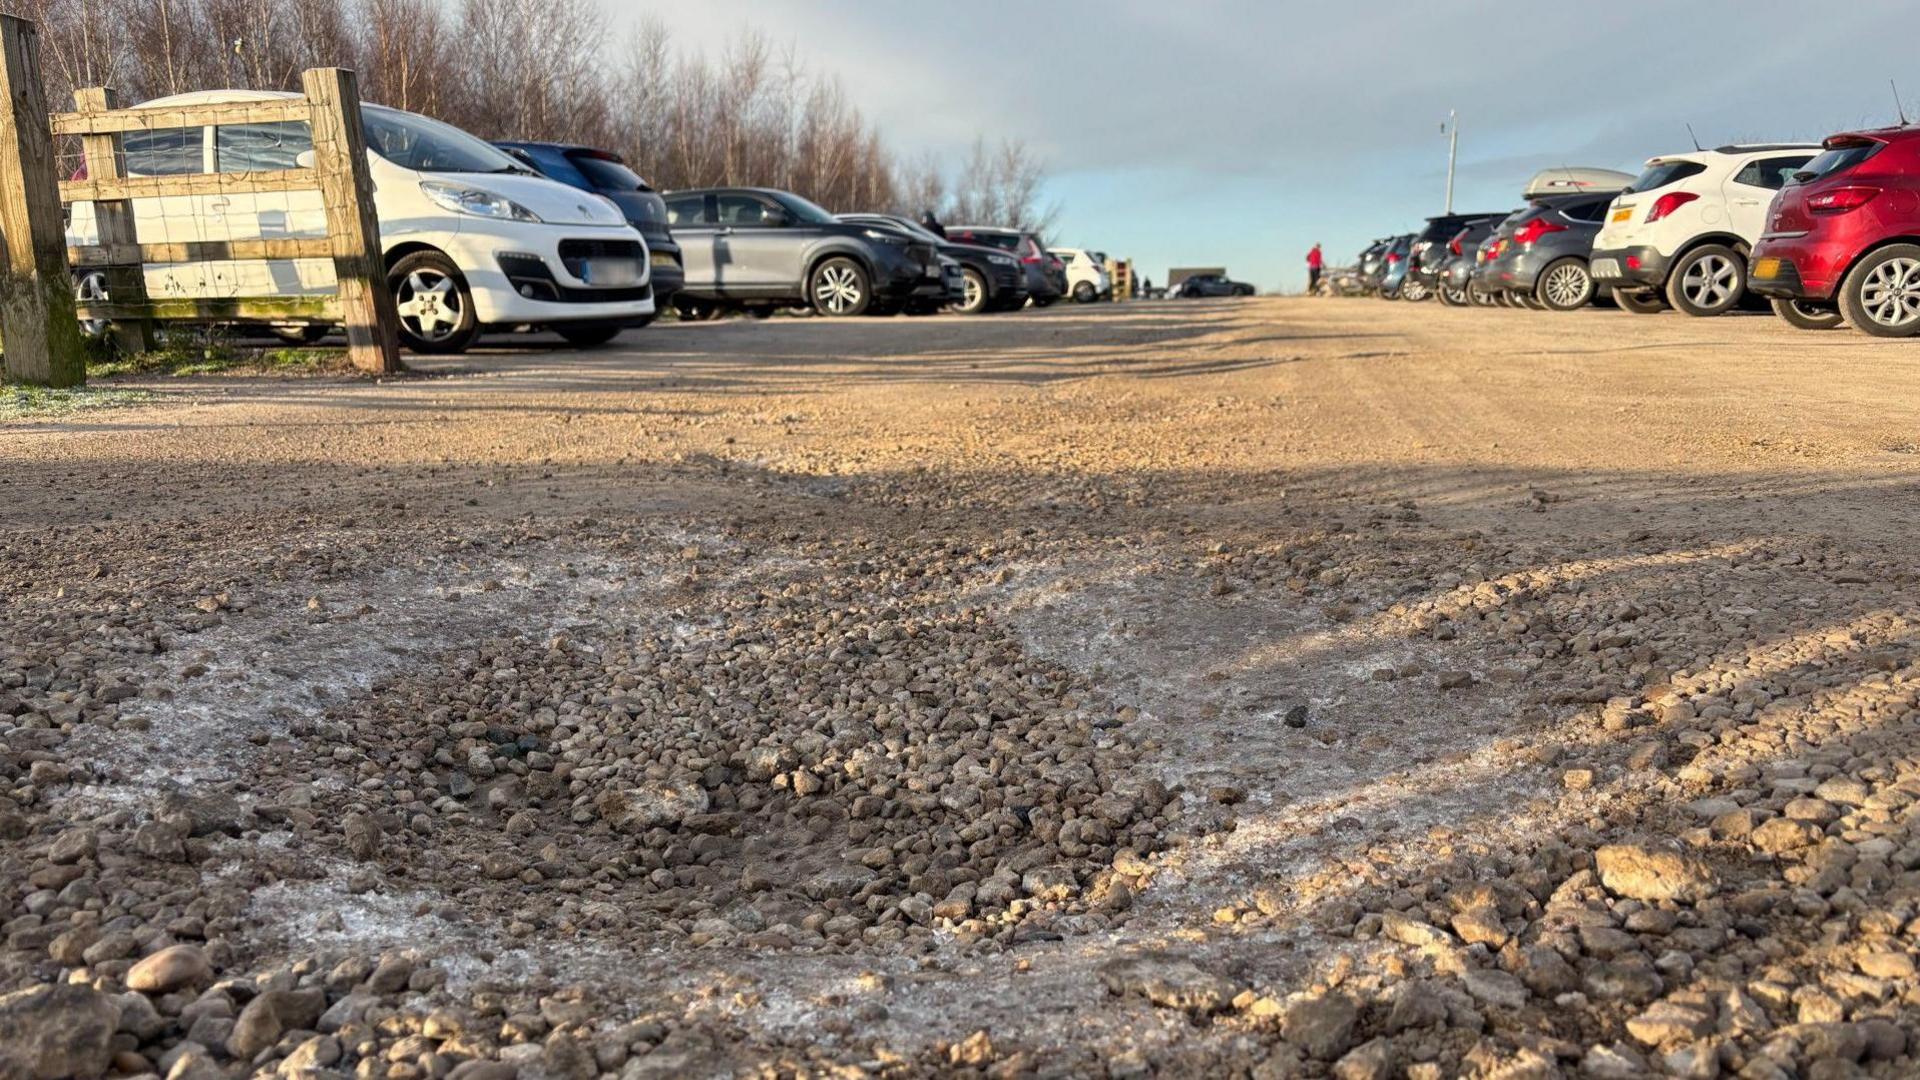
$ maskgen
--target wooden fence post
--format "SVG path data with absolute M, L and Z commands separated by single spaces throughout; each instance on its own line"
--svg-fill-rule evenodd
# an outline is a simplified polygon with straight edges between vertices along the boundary
M 351 362 L 362 370 L 384 374 L 401 371 L 397 339 L 398 318 L 393 297 L 387 283 L 355 74 L 343 68 L 310 69 L 302 73 L 302 88 L 311 110 L 311 127 L 318 186 L 324 202 Z
M 110 248 L 138 247 L 133 204 L 127 199 L 93 202 L 100 245 Z M 80 136 L 89 179 L 117 179 L 126 175 L 121 133 L 116 132 Z M 144 308 L 146 300 L 143 266 L 137 263 L 130 266 L 113 266 L 103 269 L 110 304 Z M 149 318 L 114 319 L 110 329 L 117 348 L 124 354 L 134 354 L 155 348 L 154 324 Z M 87 88 L 74 91 L 75 106 L 80 113 L 99 113 L 121 108 L 116 91 L 110 88 Z
M 0 266 L 0 330 L 4 330 L 4 373 L 10 379 L 59 387 L 80 385 L 85 381 L 86 349 L 75 313 L 73 282 L 68 265 L 52 135 L 39 60 L 38 34 L 34 23 L 11 15 L 0 15 L 0 91 L 6 99 L 0 103 L 0 232 L 4 232 L 4 266 Z

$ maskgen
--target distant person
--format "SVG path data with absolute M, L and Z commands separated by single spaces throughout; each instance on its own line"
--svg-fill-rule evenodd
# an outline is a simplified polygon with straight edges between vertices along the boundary
M 931 209 L 925 211 L 921 220 L 921 224 L 926 230 L 943 239 L 947 239 L 947 231 Z
M 1319 291 L 1319 287 L 1323 271 L 1324 261 L 1320 243 L 1316 242 L 1306 256 L 1309 278 L 1308 295 L 1316 295 Z

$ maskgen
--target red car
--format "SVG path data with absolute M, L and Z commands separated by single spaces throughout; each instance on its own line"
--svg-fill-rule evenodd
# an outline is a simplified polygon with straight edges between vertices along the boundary
M 1778 315 L 1797 326 L 1818 330 L 1837 326 L 1842 318 L 1856 328 L 1879 337 L 1905 337 L 1920 333 L 1920 128 L 1891 128 L 1834 135 L 1823 143 L 1824 151 L 1774 197 L 1764 235 L 1752 251 L 1749 276 L 1752 290 L 1770 298 Z

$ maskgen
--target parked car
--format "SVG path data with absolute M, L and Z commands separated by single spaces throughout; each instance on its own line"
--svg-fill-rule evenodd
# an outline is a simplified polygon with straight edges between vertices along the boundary
M 1772 201 L 1764 234 L 1753 250 L 1749 274 L 1750 288 L 1772 300 L 1775 312 L 1791 324 L 1808 329 L 1830 329 L 1842 320 L 1871 336 L 1908 337 L 1920 332 L 1920 128 L 1904 127 L 1842 133 L 1824 140 L 1823 151 L 1793 176 Z
M 840 214 L 841 220 L 862 225 L 897 228 L 935 244 L 941 255 L 955 261 L 960 276 L 958 298 L 950 302 L 953 309 L 960 314 L 976 314 L 987 311 L 1019 309 L 1026 301 L 1026 275 L 1017 258 L 997 248 L 959 242 L 937 236 L 910 219 L 895 214 Z
M 495 143 L 542 175 L 574 188 L 602 195 L 613 202 L 645 240 L 650 256 L 650 270 L 657 308 L 669 304 L 685 279 L 681 251 L 668 226 L 664 199 L 615 153 L 573 144 L 517 141 Z
M 1376 240 L 1362 251 L 1356 260 L 1356 275 L 1363 293 L 1378 291 L 1380 280 L 1385 270 L 1385 257 L 1395 238 L 1388 237 Z
M 948 238 L 957 242 L 997 248 L 1010 253 L 1019 259 L 1026 273 L 1028 299 L 1036 307 L 1049 307 L 1066 294 L 1068 285 L 1065 264 L 1050 253 L 1037 235 L 1023 230 L 980 226 L 948 226 Z
M 1615 192 L 1551 197 L 1537 200 L 1532 207 L 1502 225 L 1502 243 L 1488 266 L 1490 283 L 1525 305 L 1563 312 L 1587 306 L 1594 299 L 1595 291 L 1587 260 Z
M 1500 215 L 1483 214 L 1447 214 L 1428 218 L 1426 227 L 1414 237 L 1410 250 L 1408 270 L 1401 289 L 1401 298 L 1416 301 L 1424 300 L 1435 294 L 1440 284 L 1442 265 L 1455 254 L 1449 247 L 1450 242 L 1468 225 L 1494 219 Z
M 549 328 L 580 347 L 605 343 L 625 327 L 649 322 L 656 311 L 646 244 L 613 204 L 540 176 L 488 142 L 435 119 L 368 103 L 361 108 L 388 277 L 398 307 L 400 343 L 419 353 L 460 353 L 488 329 Z M 122 136 L 128 172 L 136 176 L 283 170 L 312 163 L 311 132 L 304 120 L 145 129 Z M 142 243 L 193 243 L 211 239 L 316 238 L 328 235 L 320 192 L 228 193 L 134 199 L 134 212 Z M 151 264 L 142 271 L 150 297 L 283 296 L 333 292 L 336 283 L 330 258 Z M 294 94 L 232 89 L 195 92 L 147 101 L 136 108 L 178 108 L 284 99 Z M 91 204 L 74 205 L 68 243 L 97 244 L 98 230 Z M 88 276 L 78 286 L 88 299 L 105 299 L 103 280 Z
M 735 308 L 764 316 L 779 307 L 809 307 L 825 317 L 848 317 L 903 309 L 915 300 L 944 302 L 948 289 L 937 246 L 900 230 L 846 222 L 804 198 L 790 192 L 761 188 L 713 188 L 670 192 L 666 196 L 669 224 L 682 248 L 686 279 L 675 305 L 686 316 L 704 319 Z
M 1726 147 L 1654 157 L 1634 183 L 1611 204 L 1606 222 L 1595 240 L 1590 266 L 1597 288 L 1613 291 L 1623 309 L 1644 313 L 1670 307 L 1692 316 L 1714 316 L 1736 308 L 1746 296 L 1747 257 L 1765 229 L 1766 215 L 1773 196 L 1821 150 L 1814 144 L 1776 144 Z
M 1449 240 L 1437 275 L 1436 294 L 1442 302 L 1451 306 L 1464 306 L 1490 302 L 1472 290 L 1472 276 L 1479 262 L 1482 244 L 1490 238 L 1505 215 L 1492 215 L 1465 225 Z
M 1400 299 L 1404 282 L 1410 266 L 1410 257 L 1415 234 L 1407 234 L 1393 238 L 1385 254 L 1379 288 L 1380 296 L 1386 299 Z
M 1178 287 L 1177 296 L 1185 298 L 1220 297 L 1250 297 L 1256 294 L 1254 287 L 1250 284 L 1233 280 L 1223 275 L 1215 274 L 1200 274 L 1186 277 Z
M 1055 247 L 1049 250 L 1065 265 L 1068 285 L 1067 293 L 1077 303 L 1090 303 L 1100 300 L 1111 300 L 1113 291 L 1112 280 L 1104 264 L 1104 259 L 1096 259 L 1092 253 L 1080 249 Z

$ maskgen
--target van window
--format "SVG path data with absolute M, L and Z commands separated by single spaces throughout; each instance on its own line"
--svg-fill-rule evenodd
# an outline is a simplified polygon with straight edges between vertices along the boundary
M 130 131 L 123 134 L 122 141 L 128 174 L 139 176 L 152 176 L 194 174 L 204 172 L 204 129 L 199 127 Z
M 297 167 L 298 155 L 313 148 L 309 124 L 303 120 L 253 124 L 223 125 L 216 128 L 215 145 L 215 170 L 219 172 L 245 172 L 292 169 Z

